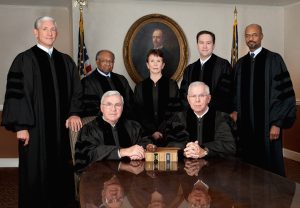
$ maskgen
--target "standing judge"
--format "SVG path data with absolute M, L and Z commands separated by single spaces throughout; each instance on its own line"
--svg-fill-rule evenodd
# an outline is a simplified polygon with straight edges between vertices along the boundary
M 97 68 L 89 75 L 82 80 L 83 92 L 83 100 L 85 108 L 85 116 L 97 115 L 99 111 L 100 101 L 103 94 L 107 91 L 112 90 L 116 90 L 121 93 L 124 99 L 124 113 L 127 118 L 133 118 L 132 111 L 131 111 L 133 104 L 133 92 L 131 88 L 128 83 L 127 79 L 122 75 L 112 72 L 114 65 L 115 57 L 112 51 L 106 50 L 99 50 L 96 55 L 96 60 Z
M 5 99 L 2 117 L 2 125 L 8 129 L 16 132 L 19 143 L 19 207 L 63 207 L 74 194 L 74 190 L 72 190 L 74 180 L 72 170 L 70 166 L 71 156 L 67 128 L 71 127 L 73 131 L 78 131 L 82 125 L 80 118 L 77 116 L 80 111 L 81 86 L 78 71 L 71 57 L 56 50 L 53 45 L 57 37 L 57 28 L 55 20 L 51 17 L 44 16 L 37 19 L 34 24 L 34 34 L 38 44 L 19 54 L 14 60 L 8 73 Z
M 233 111 L 233 72 L 229 62 L 226 60 L 214 54 L 213 51 L 215 47 L 215 36 L 213 32 L 203 30 L 199 32 L 196 37 L 198 51 L 200 56 L 198 60 L 191 64 L 185 69 L 183 77 L 180 88 L 180 96 L 186 109 L 188 108 L 187 95 L 188 88 L 189 84 L 195 81 L 201 81 L 205 83 L 209 88 L 211 92 L 212 99 L 209 105 L 215 109 L 219 111 L 230 113 Z
M 282 152 L 282 129 L 291 127 L 296 117 L 296 108 L 295 95 L 289 73 L 281 56 L 262 47 L 261 43 L 263 36 L 261 25 L 251 24 L 246 27 L 245 32 L 245 40 L 250 52 L 238 60 L 236 67 L 236 112 L 234 117 L 237 121 L 238 127 L 240 152 L 243 159 L 253 164 L 280 175 L 285 175 L 284 163 Z
M 166 146 L 173 142 L 170 137 L 168 139 L 165 130 L 167 120 L 171 117 L 174 111 L 180 111 L 180 106 L 178 86 L 175 81 L 167 77 L 162 74 L 165 64 L 163 52 L 159 49 L 151 49 L 147 55 L 147 60 L 146 64 L 151 75 L 136 85 L 134 93 L 135 97 L 135 107 L 137 114 L 137 119 L 142 126 L 144 131 L 144 136 L 147 136 L 152 139 L 153 143 L 159 146 Z

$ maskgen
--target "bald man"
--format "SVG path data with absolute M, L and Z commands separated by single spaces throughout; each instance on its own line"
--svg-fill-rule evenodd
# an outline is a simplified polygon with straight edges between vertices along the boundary
M 291 127 L 295 121 L 296 115 L 296 106 L 295 95 L 289 73 L 285 64 L 281 56 L 262 47 L 261 43 L 264 37 L 261 26 L 257 24 L 249 24 L 245 30 L 245 41 L 249 49 L 249 53 L 239 59 L 236 65 L 236 87 L 235 114 L 234 119 L 237 120 L 238 128 L 240 153 L 243 159 L 248 162 L 275 173 L 284 176 L 285 172 L 282 150 L 282 129 Z

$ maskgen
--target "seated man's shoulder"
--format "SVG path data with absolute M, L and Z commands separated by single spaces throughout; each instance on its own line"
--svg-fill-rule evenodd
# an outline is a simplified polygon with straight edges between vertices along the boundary
M 90 131 L 94 129 L 100 129 L 100 127 L 98 117 L 92 116 L 91 116 L 88 121 L 84 122 L 84 124 L 80 131 Z M 95 118 L 92 118 L 93 117 Z
M 112 72 L 111 73 L 112 75 L 118 77 L 119 79 L 123 79 L 127 80 L 124 75 L 118 73 Z
M 138 122 L 137 121 L 124 118 L 123 117 L 122 122 L 125 122 L 123 123 L 131 128 L 138 129 L 136 128 L 141 128 L 141 124 Z
M 83 83 L 90 82 L 88 81 L 94 80 L 98 72 L 96 71 L 98 70 L 94 70 L 92 73 L 84 77 L 81 81 Z

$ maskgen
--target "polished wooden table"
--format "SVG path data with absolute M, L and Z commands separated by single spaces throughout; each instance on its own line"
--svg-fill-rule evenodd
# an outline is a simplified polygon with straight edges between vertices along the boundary
M 176 163 L 146 163 L 142 161 L 125 162 L 113 161 L 98 162 L 91 165 L 81 174 L 79 187 L 80 203 L 82 208 L 99 207 L 153 208 L 172 207 L 197 207 L 206 208 L 210 207 L 223 208 L 244 208 L 248 207 L 259 208 L 263 208 L 267 207 L 274 208 L 300 207 L 299 184 L 282 177 L 234 159 L 229 160 L 219 159 L 202 160 L 187 160 Z

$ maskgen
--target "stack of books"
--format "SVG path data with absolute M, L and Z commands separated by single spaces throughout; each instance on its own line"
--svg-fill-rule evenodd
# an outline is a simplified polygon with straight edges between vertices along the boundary
M 145 160 L 146 162 L 145 167 L 146 171 L 152 170 L 167 171 L 174 171 L 178 170 L 178 152 L 179 148 L 171 147 L 160 147 L 154 152 L 146 151 L 145 156 Z

